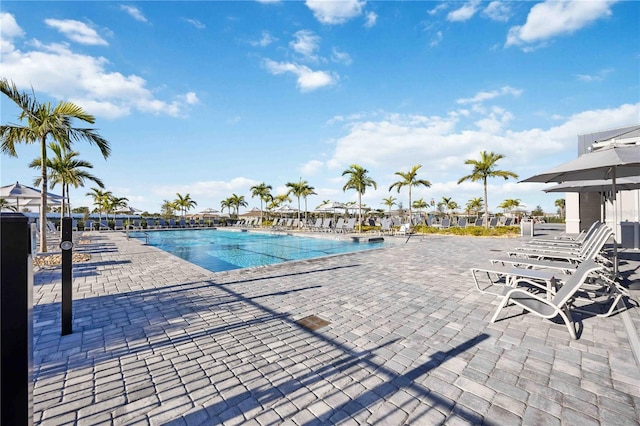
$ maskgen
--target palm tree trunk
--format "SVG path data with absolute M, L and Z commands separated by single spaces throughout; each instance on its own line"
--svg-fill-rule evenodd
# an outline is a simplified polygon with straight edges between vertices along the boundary
M 359 191 L 358 196 L 359 196 L 358 203 L 359 207 L 358 224 L 358 233 L 361 233 L 362 223 L 362 215 L 361 204 L 362 206 L 361 199 L 361 195 L 362 195 Z
M 484 181 L 484 201 L 485 199 L 484 224 L 485 228 L 489 229 L 488 216 L 488 208 L 487 189 L 487 181 L 485 176 Z
M 40 252 L 47 252 L 46 218 L 47 204 L 47 199 L 46 195 L 47 191 L 47 179 L 46 156 L 46 135 L 42 137 L 41 144 L 41 182 L 42 186 L 40 212 Z
M 411 185 L 409 185 L 409 223 L 410 225 L 412 221 L 412 196 Z

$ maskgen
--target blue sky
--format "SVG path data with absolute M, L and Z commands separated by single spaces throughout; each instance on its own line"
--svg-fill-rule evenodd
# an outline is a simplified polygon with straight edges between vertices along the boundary
M 358 200 L 354 191 L 343 192 L 342 172 L 354 162 L 365 167 L 379 188 L 367 190 L 362 202 L 373 208 L 383 208 L 382 199 L 391 195 L 408 207 L 407 191 L 389 193 L 388 187 L 399 178 L 394 173 L 422 164 L 418 176 L 433 183 L 430 188 L 414 188 L 412 200 L 451 197 L 462 206 L 471 198 L 482 197 L 481 183 L 456 183 L 471 171 L 463 162 L 485 150 L 505 154 L 498 167 L 515 172 L 523 179 L 577 156 L 577 134 L 640 123 L 640 1 L 474 1 L 463 2 L 282 1 L 114 2 L 1 2 L 1 76 L 13 80 L 22 90 L 34 90 L 39 101 L 72 100 L 96 117 L 96 128 L 111 144 L 112 154 L 106 162 L 95 147 L 79 142 L 75 148 L 116 196 L 127 197 L 131 206 L 158 213 L 162 202 L 187 193 L 199 204 L 194 211 L 220 207 L 220 201 L 234 193 L 245 196 L 250 208 L 261 204 L 250 195 L 250 186 L 263 182 L 273 186 L 273 195 L 286 193 L 285 182 L 307 180 L 319 195 L 308 198 L 310 209 L 327 199 L 345 202 Z M 543 194 L 541 185 L 494 179 L 489 181 L 489 209 L 494 211 L 505 198 L 517 198 L 530 209 L 538 205 L 553 213 L 558 194 Z M 39 155 L 36 145 L 19 145 L 18 158 L 0 157 L 2 186 L 17 181 L 31 185 L 37 173 L 26 165 Z M 17 123 L 17 109 L 2 95 L 1 123 Z M 90 205 L 88 187 L 71 190 L 72 206 Z

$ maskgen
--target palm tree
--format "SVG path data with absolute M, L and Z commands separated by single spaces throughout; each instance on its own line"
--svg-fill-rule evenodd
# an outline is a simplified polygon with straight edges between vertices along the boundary
M 105 187 L 102 181 L 84 169 L 94 167 L 91 163 L 76 158 L 79 154 L 78 152 L 65 150 L 62 145 L 51 142 L 48 146 L 54 154 L 54 158 L 47 158 L 46 162 L 49 169 L 50 177 L 50 188 L 53 189 L 57 184 L 61 184 L 62 188 L 62 195 L 61 218 L 64 216 L 66 199 L 67 211 L 68 215 L 71 216 L 69 186 L 72 185 L 76 188 L 80 186 L 84 186 L 84 180 L 89 179 L 96 183 L 101 188 Z M 30 168 L 39 169 L 42 164 L 42 160 L 38 158 L 32 161 L 29 165 Z M 34 185 L 39 186 L 41 182 L 41 177 L 34 179 Z
M 420 186 L 431 187 L 431 183 L 427 180 L 417 178 L 417 172 L 421 167 L 421 165 L 415 165 L 407 172 L 396 172 L 395 174 L 401 177 L 403 179 L 394 183 L 389 187 L 389 191 L 396 187 L 398 194 L 404 186 L 408 186 L 409 204 L 409 219 L 411 222 L 412 214 L 412 200 L 411 202 L 412 187 L 416 186 Z
M 197 205 L 197 202 L 191 199 L 189 192 L 184 196 L 178 193 L 176 193 L 177 198 L 174 200 L 174 204 L 179 208 L 181 212 L 181 216 L 185 216 L 186 212 Z
M 477 197 L 468 201 L 466 205 L 467 213 L 469 213 L 473 210 L 476 214 L 483 208 L 484 202 L 483 204 L 483 200 L 481 197 Z
M 228 199 L 223 199 L 220 204 L 221 206 L 221 212 L 224 212 L 224 209 L 227 208 L 230 215 L 231 215 L 231 209 L 232 205 L 231 198 L 226 198 Z
M 512 211 L 520 206 L 520 199 L 505 199 L 498 207 L 503 209 L 505 213 L 508 212 Z
M 273 209 L 277 208 L 286 203 L 291 201 L 288 194 L 280 194 L 276 196 L 275 196 L 270 203 L 268 208 Z
M 46 231 L 46 224 L 48 173 L 46 164 L 47 150 L 47 139 L 52 138 L 66 148 L 70 148 L 72 142 L 84 140 L 96 145 L 106 160 L 110 153 L 109 143 L 97 133 L 95 129 L 74 127 L 73 123 L 74 119 L 91 124 L 95 123 L 95 118 L 73 103 L 60 101 L 54 108 L 50 103 L 39 103 L 35 98 L 24 92 L 19 92 L 15 84 L 4 78 L 0 78 L 0 91 L 15 103 L 21 111 L 18 117 L 19 121 L 26 120 L 27 125 L 18 125 L 10 124 L 0 126 L 0 133 L 1 151 L 11 156 L 17 157 L 15 145 L 22 142 L 27 143 L 39 143 L 41 154 L 41 182 L 42 186 L 40 214 L 40 248 L 43 252 L 47 252 Z
M 447 210 L 451 216 L 453 214 L 455 210 L 459 208 L 459 207 L 458 203 L 454 201 L 451 197 L 442 197 L 442 201 L 438 204 L 443 206 L 443 208 Z
M 389 214 L 391 214 L 391 209 L 395 204 L 396 206 L 396 200 L 398 200 L 394 197 L 390 196 L 386 198 L 383 198 L 382 203 L 383 204 L 387 206 L 389 210 Z
M 349 168 L 343 171 L 342 176 L 349 175 L 349 178 L 343 187 L 343 191 L 350 189 L 356 190 L 358 194 L 358 230 L 361 231 L 362 215 L 362 196 L 365 192 L 367 187 L 372 187 L 377 190 L 377 184 L 372 178 L 368 176 L 368 171 L 361 166 L 353 163 Z
M 267 184 L 263 182 L 257 185 L 252 186 L 250 189 L 252 198 L 257 196 L 260 200 L 261 204 L 260 211 L 261 209 L 260 216 L 260 223 L 263 219 L 263 202 L 267 202 L 273 198 L 271 194 L 272 186 Z
M 490 177 L 502 177 L 506 180 L 511 177 L 514 178 L 518 178 L 518 175 L 511 171 L 495 170 L 497 162 L 506 156 L 501 154 L 497 154 L 493 152 L 481 151 L 480 154 L 480 160 L 469 159 L 465 161 L 465 165 L 472 165 L 473 169 L 472 173 L 459 179 L 458 184 L 468 180 L 474 182 L 479 181 L 483 181 L 485 207 L 484 212 L 484 224 L 488 229 L 488 204 L 489 206 L 487 195 L 487 179 Z
M 306 180 L 305 183 L 305 187 L 303 188 L 302 195 L 304 199 L 305 203 L 305 222 L 307 219 L 308 212 L 307 203 L 307 197 L 311 195 L 317 195 L 316 191 L 315 193 L 315 188 L 307 184 L 306 185 Z
M 99 215 L 99 220 L 101 220 L 101 215 L 103 211 L 107 205 L 109 199 L 112 195 L 111 191 L 103 191 L 97 188 L 91 188 L 91 192 L 85 194 L 93 198 L 93 203 L 96 207 L 98 211 Z
M 237 216 L 238 216 L 240 207 L 247 207 L 248 203 L 245 201 L 245 197 L 244 196 L 233 193 L 231 197 L 229 199 L 230 204 L 234 207 L 236 215 Z
M 422 209 L 426 209 L 428 205 L 428 204 L 423 198 L 417 199 L 419 200 L 414 201 L 412 207 L 418 210 L 419 211 Z
M 161 211 L 162 215 L 166 218 L 168 218 L 174 215 L 175 207 L 175 206 L 174 202 L 165 199 L 164 201 L 163 199 L 163 203 L 161 206 Z
M 300 219 L 300 211 L 301 213 L 300 204 L 300 197 L 305 197 L 306 198 L 305 194 L 309 191 L 313 191 L 314 188 L 309 186 L 308 182 L 305 179 L 304 181 L 300 179 L 300 181 L 296 183 L 297 182 L 287 182 L 286 186 L 289 190 L 287 195 L 292 194 L 297 198 L 298 204 L 298 222 Z
M 105 204 L 107 211 L 114 213 L 114 221 L 116 216 L 115 211 L 119 209 L 123 209 L 128 207 L 128 198 L 124 197 L 118 197 L 111 195 Z M 107 218 L 108 220 L 108 215 Z
M 556 199 L 554 205 L 558 208 L 561 218 L 565 218 L 565 214 L 566 202 L 564 198 L 560 198 L 562 199 Z

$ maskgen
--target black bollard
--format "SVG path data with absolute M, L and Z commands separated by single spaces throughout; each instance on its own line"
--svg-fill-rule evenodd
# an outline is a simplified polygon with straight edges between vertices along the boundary
M 67 335 L 72 333 L 72 259 L 73 253 L 72 230 L 72 218 L 66 217 L 61 221 L 62 231 L 62 239 L 60 245 L 62 252 L 62 330 L 61 335 Z
M 2 349 L 0 353 L 0 424 L 16 426 L 33 424 L 32 374 L 33 362 L 32 336 L 33 332 L 33 271 L 30 228 L 27 216 L 17 213 L 0 213 L 0 233 L 1 237 L 0 256 L 1 260 L 0 269 L 1 284 L 0 289 L 0 345 Z

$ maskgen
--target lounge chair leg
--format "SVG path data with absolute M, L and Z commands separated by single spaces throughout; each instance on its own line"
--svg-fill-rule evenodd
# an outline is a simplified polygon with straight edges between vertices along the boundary
M 503 299 L 494 314 L 490 322 L 493 323 L 496 321 L 499 314 L 503 308 L 507 305 L 509 298 L 507 297 L 503 297 Z
M 577 337 L 575 330 L 575 325 L 572 319 L 572 316 L 570 311 L 567 307 L 563 309 L 559 310 L 559 314 L 562 318 L 566 325 L 569 331 L 570 336 L 575 340 Z

